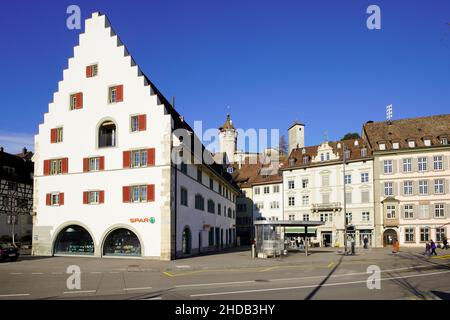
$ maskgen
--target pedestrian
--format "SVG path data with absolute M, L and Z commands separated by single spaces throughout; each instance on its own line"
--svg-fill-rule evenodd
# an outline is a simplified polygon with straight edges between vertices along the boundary
M 429 242 L 427 241 L 425 244 L 425 250 L 424 255 L 429 256 L 430 254 L 431 247 Z
M 443 249 L 446 249 L 446 251 L 449 247 L 447 238 L 445 237 L 443 240 Z
M 364 242 L 364 249 L 368 249 L 368 238 L 367 237 L 368 236 L 364 237 L 363 244 Z
M 393 249 L 392 253 L 398 253 L 399 251 L 399 243 L 397 239 L 393 239 Z
M 435 250 L 436 250 L 436 245 L 434 241 L 432 239 L 431 241 L 431 245 L 430 243 L 431 251 L 430 256 L 433 255 L 433 254 L 437 256 L 437 254 Z

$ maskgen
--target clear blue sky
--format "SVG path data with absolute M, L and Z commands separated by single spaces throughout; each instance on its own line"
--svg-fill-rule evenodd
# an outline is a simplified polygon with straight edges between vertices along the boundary
M 176 107 L 192 125 L 194 120 L 203 120 L 203 127 L 217 127 L 224 122 L 228 104 L 235 124 L 241 128 L 280 128 L 283 134 L 295 119 L 306 123 L 306 141 L 308 145 L 320 143 L 326 130 L 330 139 L 337 139 L 350 130 L 360 132 L 362 123 L 368 120 L 385 120 L 385 105 L 394 104 L 394 119 L 447 113 L 450 109 L 450 0 L 405 1 L 384 1 L 345 0 L 321 1 L 187 0 L 67 1 L 15 1 L 1 2 L 0 9 L 0 89 L 1 95 L 0 144 L 15 148 L 31 143 L 50 101 L 78 39 L 79 31 L 66 29 L 66 8 L 71 4 L 79 4 L 83 18 L 89 17 L 94 10 L 107 14 L 113 26 L 141 68 L 167 97 L 176 96 Z M 381 6 L 381 30 L 367 30 L 366 25 L 366 9 L 371 3 Z

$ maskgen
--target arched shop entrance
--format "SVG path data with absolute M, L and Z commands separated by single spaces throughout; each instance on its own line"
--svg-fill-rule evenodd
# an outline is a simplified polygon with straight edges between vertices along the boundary
M 130 230 L 123 228 L 114 230 L 109 233 L 104 242 L 103 249 L 103 256 L 141 256 L 141 245 L 139 240 L 136 234 Z
M 185 227 L 182 234 L 182 253 L 185 254 L 190 254 L 191 252 L 191 240 L 192 238 L 190 230 L 188 227 Z
M 62 230 L 58 235 L 55 242 L 54 247 L 54 254 L 81 255 L 94 255 L 94 243 L 92 238 L 88 231 L 82 227 L 77 225 L 70 225 Z
M 391 229 L 388 229 L 384 231 L 383 236 L 383 245 L 386 246 L 392 245 L 396 239 L 398 240 L 397 232 L 395 230 Z

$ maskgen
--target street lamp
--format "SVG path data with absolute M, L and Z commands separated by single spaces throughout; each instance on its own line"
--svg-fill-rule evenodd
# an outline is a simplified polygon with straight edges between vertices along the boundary
M 345 170 L 346 164 L 346 149 L 344 141 L 343 144 L 343 191 L 344 193 L 343 197 L 343 201 L 344 221 L 344 255 L 347 255 L 348 250 L 347 243 L 347 222 L 346 203 L 346 183 L 345 178 L 346 174 Z

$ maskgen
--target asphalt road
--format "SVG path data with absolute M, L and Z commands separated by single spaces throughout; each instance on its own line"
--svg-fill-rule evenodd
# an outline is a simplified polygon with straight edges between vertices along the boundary
M 293 255 L 286 259 L 263 260 L 251 260 L 246 252 L 235 252 L 210 256 L 185 259 L 172 262 L 151 261 L 134 259 L 108 259 L 65 257 L 25 257 L 17 262 L 0 263 L 0 300 L 11 299 L 130 299 L 183 300 L 198 299 L 231 300 L 248 299 L 252 300 L 275 299 L 364 299 L 391 300 L 400 299 L 417 300 L 430 299 L 435 300 L 450 299 L 450 254 L 443 253 L 437 258 L 424 257 L 417 251 L 402 252 L 396 255 L 392 254 L 388 250 L 374 249 L 352 257 L 342 256 L 333 251 L 319 251 L 308 257 L 301 255 Z M 67 282 L 72 273 L 67 273 L 67 268 L 74 265 L 80 267 L 80 287 L 73 289 L 67 286 Z M 368 289 L 367 282 L 369 276 L 374 275 L 366 270 L 370 265 L 379 268 L 380 289 Z

